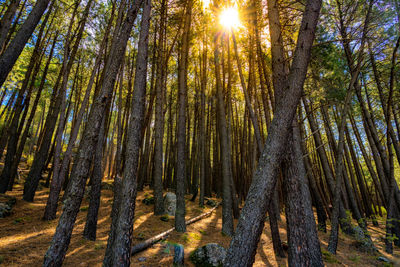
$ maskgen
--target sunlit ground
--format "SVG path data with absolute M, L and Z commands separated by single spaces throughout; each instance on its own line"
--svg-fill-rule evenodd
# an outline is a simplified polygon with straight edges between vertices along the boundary
M 44 254 L 48 247 L 57 225 L 57 220 L 48 222 L 41 219 L 48 194 L 48 189 L 40 189 L 34 203 L 28 203 L 21 200 L 23 187 L 19 184 L 15 191 L 8 193 L 17 197 L 17 203 L 14 209 L 14 214 L 6 218 L 0 220 L 0 256 L 3 260 L 2 266 L 41 266 Z M 165 242 L 161 242 L 146 250 L 133 256 L 131 262 L 131 266 L 172 266 L 173 250 L 169 249 L 168 244 L 177 243 L 184 245 L 185 253 L 185 265 L 193 266 L 189 259 L 190 253 L 198 247 L 210 243 L 218 243 L 225 247 L 229 246 L 230 238 L 221 234 L 221 227 L 222 221 L 221 206 L 212 215 L 188 226 L 186 233 L 172 233 Z M 103 190 L 99 215 L 97 238 L 96 242 L 85 240 L 82 236 L 87 213 L 88 201 L 86 197 L 83 202 L 79 213 L 65 261 L 63 266 L 101 266 L 105 251 L 110 223 L 110 215 L 112 203 L 112 190 Z M 139 192 L 136 205 L 133 242 L 135 244 L 173 227 L 174 223 L 173 217 L 167 222 L 160 221 L 160 217 L 152 214 L 153 206 L 141 204 L 146 195 L 152 194 L 148 188 L 145 192 Z M 357 251 L 352 240 L 341 234 L 339 242 L 338 254 L 332 258 L 323 257 L 327 266 L 379 266 L 380 262 L 376 261 L 376 256 L 365 254 Z M 275 258 L 269 227 L 267 219 L 265 227 L 258 247 L 254 266 L 287 266 L 287 259 Z M 369 227 L 372 238 L 379 250 L 383 252 L 384 225 L 381 221 L 381 227 Z M 188 201 L 191 196 L 187 196 L 187 219 L 192 218 L 210 210 L 210 206 L 203 209 L 199 208 L 197 202 Z M 286 227 L 285 218 L 282 214 L 282 219 L 279 223 L 281 237 L 284 242 L 286 239 Z M 329 233 L 319 233 L 322 249 L 326 251 Z M 399 249 L 395 248 L 395 256 L 399 257 Z M 145 262 L 139 262 L 140 257 L 146 257 Z M 383 255 L 398 261 L 398 258 Z M 59 218 L 61 208 L 57 214 Z

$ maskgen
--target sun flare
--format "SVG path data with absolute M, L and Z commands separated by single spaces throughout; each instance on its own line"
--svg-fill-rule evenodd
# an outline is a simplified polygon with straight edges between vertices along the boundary
M 232 28 L 237 28 L 241 25 L 240 22 L 238 10 L 234 7 L 228 7 L 221 12 L 219 19 L 222 26 L 229 29 Z

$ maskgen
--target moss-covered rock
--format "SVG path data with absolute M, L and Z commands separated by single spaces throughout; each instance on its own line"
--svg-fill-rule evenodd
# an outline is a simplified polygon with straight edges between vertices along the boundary
M 14 197 L 3 194 L 0 194 L 0 218 L 3 218 L 8 216 L 11 215 L 12 209 L 16 202 L 16 198 Z
M 194 263 L 196 267 L 221 267 L 223 266 L 223 262 L 226 256 L 226 249 L 223 247 L 215 243 L 209 243 L 204 246 L 197 249 L 190 255 L 190 260 Z

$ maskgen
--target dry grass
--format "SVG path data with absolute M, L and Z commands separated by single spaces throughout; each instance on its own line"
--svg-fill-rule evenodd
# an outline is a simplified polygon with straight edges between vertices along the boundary
M 22 200 L 22 186 L 18 184 L 14 191 L 9 193 L 18 199 L 11 216 L 0 220 L 0 256 L 3 260 L 3 266 L 41 266 L 44 254 L 48 247 L 57 225 L 57 220 L 49 222 L 41 220 L 43 213 L 49 189 L 42 189 L 37 192 L 34 203 L 28 203 Z M 187 233 L 182 234 L 175 232 L 169 236 L 166 241 L 158 243 L 149 249 L 134 256 L 131 260 L 131 266 L 172 266 L 173 251 L 168 244 L 179 243 L 185 246 L 185 261 L 188 266 L 193 266 L 189 260 L 189 255 L 195 248 L 211 242 L 218 243 L 225 247 L 229 245 L 230 238 L 221 234 L 221 208 L 218 208 L 212 215 L 187 227 Z M 63 266 L 101 266 L 105 250 L 110 223 L 110 213 L 112 202 L 112 191 L 103 189 L 102 194 L 97 234 L 97 241 L 93 242 L 83 239 L 82 234 L 86 217 L 88 202 L 85 198 L 82 204 L 76 223 L 69 248 Z M 161 221 L 160 217 L 152 214 L 152 206 L 146 206 L 141 202 L 150 191 L 138 193 L 135 215 L 134 230 L 134 244 L 153 236 L 174 226 L 173 216 L 168 222 Z M 324 255 L 326 266 L 383 266 L 383 264 L 376 260 L 376 256 L 358 252 L 354 246 L 353 241 L 342 234 L 339 241 L 338 252 L 336 256 Z M 268 223 L 267 222 L 257 251 L 256 260 L 254 266 L 287 266 L 287 260 L 275 257 Z M 382 239 L 384 232 L 383 228 L 370 227 L 371 236 L 379 250 L 383 253 L 383 244 Z M 209 210 L 209 208 L 200 209 L 196 204 L 187 200 L 187 218 L 191 218 Z M 323 251 L 326 251 L 329 234 L 319 233 Z M 280 224 L 281 239 L 286 240 L 285 219 L 283 215 Z M 396 247 L 395 255 L 391 256 L 381 253 L 386 257 L 391 259 L 397 263 L 399 262 L 399 251 Z M 139 262 L 140 257 L 146 257 L 145 262 Z

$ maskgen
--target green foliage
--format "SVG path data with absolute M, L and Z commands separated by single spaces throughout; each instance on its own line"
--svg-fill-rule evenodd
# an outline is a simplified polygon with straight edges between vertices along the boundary
M 154 204 L 155 201 L 154 196 L 145 195 L 145 197 L 142 201 L 142 203 L 144 203 L 146 205 L 150 205 Z
M 352 255 L 348 257 L 349 259 L 350 260 L 356 263 L 358 263 L 360 261 L 361 257 L 362 256 L 356 255 Z
M 191 233 L 186 233 L 182 234 L 181 238 L 185 244 L 186 243 L 187 243 L 194 240 L 201 240 L 201 235 L 198 235 L 200 234 L 189 232 Z
M 160 219 L 161 221 L 168 222 L 170 218 L 168 214 L 165 214 L 161 216 Z
M 322 249 L 321 251 L 323 256 L 324 261 L 328 263 L 341 263 L 336 259 L 335 255 L 334 255 L 327 251 Z
M 100 250 L 106 248 L 106 243 L 103 241 L 99 241 L 101 242 L 96 242 L 94 246 L 95 251 L 96 250 Z
M 165 254 L 170 254 L 171 252 L 171 247 L 172 249 L 175 245 L 179 244 L 174 242 L 168 241 L 165 240 L 161 241 L 161 243 L 165 245 L 165 249 L 164 247 L 163 252 Z
M 87 206 L 83 206 L 85 207 L 81 207 L 80 210 L 81 211 L 87 211 L 89 207 Z
M 0 263 L 1 265 L 4 261 L 5 257 L 2 255 L 0 255 Z
M 206 235 L 208 233 L 204 230 L 199 230 L 199 231 L 202 235 Z
M 189 241 L 189 235 L 186 233 L 184 233 L 181 237 L 181 238 L 185 244 L 186 243 Z
M 15 219 L 13 223 L 16 224 L 28 222 L 31 222 L 32 221 L 32 217 L 28 216 L 23 216 L 25 217 L 20 217 Z
M 387 236 L 389 235 L 386 235 L 386 239 L 390 242 L 393 242 L 399 239 L 395 234 L 390 234 L 392 235 Z M 390 225 L 390 227 L 392 227 L 395 225 Z
M 27 160 L 27 164 L 28 166 L 32 166 L 32 165 L 34 158 L 34 154 L 30 154 L 29 156 L 28 154 Z

